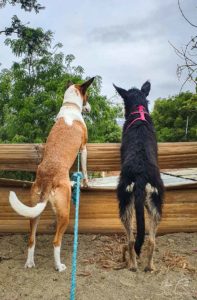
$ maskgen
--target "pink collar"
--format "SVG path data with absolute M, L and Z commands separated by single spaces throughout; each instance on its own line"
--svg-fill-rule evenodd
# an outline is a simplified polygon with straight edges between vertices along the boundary
M 126 130 L 133 125 L 136 121 L 140 120 L 148 122 L 145 118 L 145 114 L 149 115 L 149 113 L 145 111 L 145 107 L 142 105 L 140 105 L 136 108 L 139 110 L 131 113 L 129 114 L 131 115 L 136 114 L 140 114 L 140 117 L 139 117 L 135 119 L 127 126 Z

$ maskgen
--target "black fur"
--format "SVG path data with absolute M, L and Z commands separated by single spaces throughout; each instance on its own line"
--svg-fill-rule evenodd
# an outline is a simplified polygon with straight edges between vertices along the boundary
M 158 193 L 152 193 L 151 201 L 153 206 L 157 211 L 160 217 L 162 213 L 163 193 L 163 183 L 160 176 L 160 172 L 158 167 L 157 150 L 157 143 L 153 123 L 150 116 L 146 114 L 145 117 L 148 122 L 140 120 L 135 122 L 133 125 L 128 128 L 128 126 L 135 118 L 139 117 L 139 114 L 130 115 L 130 113 L 136 111 L 139 105 L 143 105 L 148 113 L 148 102 L 146 98 L 149 94 L 151 85 L 149 81 L 144 83 L 141 89 L 133 88 L 127 91 L 121 88 L 114 86 L 123 99 L 125 107 L 125 122 L 123 128 L 121 151 L 121 170 L 119 183 L 117 189 L 117 194 L 119 202 L 120 219 L 123 220 L 132 201 L 134 201 L 134 204 L 136 212 L 137 234 L 135 245 L 135 250 L 138 256 L 139 255 L 144 241 L 145 231 L 144 208 L 146 193 L 145 188 L 148 182 L 149 183 L 158 190 Z M 134 183 L 133 192 L 127 192 L 125 188 L 132 183 Z

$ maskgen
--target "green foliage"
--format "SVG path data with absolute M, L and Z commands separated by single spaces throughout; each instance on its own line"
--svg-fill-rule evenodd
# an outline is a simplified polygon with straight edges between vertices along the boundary
M 160 99 L 156 100 L 154 107 L 154 111 L 153 111 L 152 115 L 159 142 L 168 142 L 191 141 L 197 141 L 197 94 L 193 94 L 189 92 L 185 92 L 173 97 L 169 97 L 168 99 Z M 188 120 L 188 130 L 186 130 L 187 124 L 187 118 Z
M 75 58 L 72 54 L 66 56 L 57 50 L 61 47 L 61 43 L 52 48 L 52 33 L 49 31 L 45 32 L 41 29 L 24 28 L 22 35 L 16 40 L 7 39 L 7 45 L 9 45 L 15 55 L 19 56 L 23 55 L 20 63 L 14 63 L 10 69 L 5 69 L 0 72 L 0 143 L 40 143 L 45 142 L 51 128 L 55 122 L 55 118 L 62 104 L 65 87 L 69 81 L 76 83 L 80 83 L 84 81 L 84 69 L 80 66 L 72 66 Z M 89 142 L 116 142 L 120 141 L 121 131 L 119 127 L 116 123 L 116 118 L 119 114 L 119 107 L 110 104 L 106 97 L 101 95 L 101 79 L 98 75 L 89 91 L 89 99 L 92 109 L 91 113 L 85 116 L 89 133 Z M 0 172 L 0 176 L 32 180 L 35 176 L 31 173 L 15 172 Z
M 39 11 L 45 8 L 38 3 L 37 0 L 1 0 L 0 7 L 0 8 L 4 8 L 7 4 L 14 6 L 18 4 L 20 4 L 21 9 L 27 11 L 25 12 L 30 12 L 33 10 L 37 13 L 39 13 Z M 22 33 L 25 28 L 25 27 L 15 14 L 12 18 L 12 22 L 10 26 L 0 31 L 0 34 L 5 34 L 5 36 L 9 36 L 13 34 L 14 32 L 19 38 L 21 35 L 21 31 Z
M 21 26 L 19 31 L 18 29 L 18 38 L 16 39 L 7 38 L 5 41 L 5 44 L 11 47 L 12 51 L 16 56 L 20 56 L 25 55 L 26 59 L 32 60 L 32 56 L 35 55 L 38 57 L 40 57 L 47 53 L 47 47 L 50 47 L 51 40 L 52 36 L 52 32 L 50 31 L 44 32 L 42 28 L 40 28 L 34 29 L 29 27 Z M 31 62 L 30 60 L 29 63 Z
M 121 131 L 120 127 L 116 124 L 116 119 L 120 114 L 121 110 L 119 106 L 110 104 L 106 97 L 100 95 L 101 85 L 102 82 L 100 77 L 97 76 L 97 78 L 89 92 L 89 102 L 91 106 L 91 113 L 84 117 L 88 128 L 89 142 L 102 142 L 100 143 L 109 142 L 120 142 L 121 136 Z
M 0 7 L 1 8 L 5 7 L 7 3 L 8 4 L 12 4 L 10 5 L 15 6 L 16 4 L 20 4 L 21 8 L 22 9 L 26 11 L 31 12 L 33 10 L 37 13 L 42 9 L 44 9 L 44 7 L 40 5 L 37 1 L 38 0 L 1 0 Z
M 73 66 L 74 56 L 70 55 L 64 56 L 64 54 L 57 51 L 61 46 L 61 43 L 52 48 L 52 33 L 49 31 L 45 32 L 41 29 L 25 28 L 22 36 L 15 40 L 10 40 L 7 43 L 11 48 L 15 55 L 22 55 L 22 61 L 19 63 L 14 63 L 10 69 L 0 71 L 0 105 L 1 109 L 0 118 L 0 143 L 36 143 L 45 142 L 47 136 L 53 124 L 62 102 L 66 84 L 70 80 L 77 84 L 84 81 L 84 69 L 80 66 Z M 100 142 L 115 142 L 120 140 L 120 129 L 116 122 L 116 118 L 120 112 L 118 106 L 111 106 L 106 97 L 100 95 L 101 86 L 101 78 L 97 77 L 89 92 L 89 98 L 92 108 L 91 114 L 85 117 L 86 119 L 89 131 L 89 141 Z

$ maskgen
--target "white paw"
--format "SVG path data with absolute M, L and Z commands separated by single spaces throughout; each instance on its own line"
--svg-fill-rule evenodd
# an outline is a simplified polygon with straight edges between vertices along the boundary
M 35 267 L 35 265 L 34 261 L 30 261 L 27 260 L 26 264 L 25 262 L 25 268 L 31 268 Z
M 133 191 L 134 183 L 132 183 L 126 187 L 126 191 L 128 192 L 132 192 Z
M 75 181 L 71 181 L 70 184 L 71 182 L 71 187 L 73 188 L 75 184 Z
M 81 185 L 85 188 L 88 188 L 89 186 L 89 182 L 88 178 L 84 178 L 83 181 L 83 185 Z
M 55 268 L 58 272 L 62 272 L 66 270 L 66 268 L 67 268 L 65 264 L 60 264 L 55 267 Z

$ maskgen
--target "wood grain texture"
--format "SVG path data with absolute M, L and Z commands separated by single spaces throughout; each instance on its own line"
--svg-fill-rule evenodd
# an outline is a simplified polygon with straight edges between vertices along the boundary
M 44 144 L 0 144 L 0 170 L 13 170 L 36 171 L 38 165 L 41 161 L 43 153 L 44 148 Z M 187 168 L 192 167 L 197 167 L 197 142 L 190 142 L 186 143 L 159 143 L 159 164 L 161 169 Z M 88 144 L 88 171 L 116 171 L 120 170 L 120 144 L 109 143 L 105 144 Z
M 101 233 L 122 232 L 123 229 L 118 216 L 118 209 L 115 190 L 111 189 L 104 190 L 98 189 L 81 190 L 79 224 L 79 232 L 84 233 Z M 177 232 L 197 232 L 197 183 L 194 184 L 174 187 L 170 187 L 166 188 L 165 198 L 165 202 L 162 221 L 159 227 L 158 234 Z M 29 231 L 29 221 L 18 215 L 13 211 L 9 204 L 8 199 L 9 191 L 14 190 L 19 198 L 24 203 L 29 205 L 30 195 L 30 185 L 32 184 L 17 181 L 17 183 L 6 180 L 3 187 L 0 180 L 0 232 L 20 233 Z M 53 233 L 55 228 L 55 217 L 49 203 L 41 218 L 38 229 L 38 232 Z M 73 232 L 74 214 L 74 208 L 72 204 L 68 232 Z
M 108 188 L 90 188 L 87 190 L 82 189 L 81 198 L 79 224 L 79 231 L 85 233 L 104 232 L 102 233 L 115 232 L 122 232 L 123 229 L 118 216 L 118 210 L 115 190 Z M 170 186 L 166 188 L 164 209 L 162 222 L 159 227 L 159 233 L 181 232 L 197 232 L 197 183 L 184 185 L 174 186 Z M 4 179 L 0 179 L 0 232 L 29 232 L 29 221 L 19 216 L 13 211 L 8 202 L 8 195 L 10 190 L 16 191 L 17 195 L 24 203 L 29 204 L 31 182 L 24 182 Z M 18 170 L 35 171 L 42 158 L 44 145 L 32 144 L 0 144 L 0 170 Z M 189 143 L 165 143 L 159 144 L 159 164 L 162 169 L 184 168 L 197 167 L 197 142 Z M 120 168 L 120 158 L 119 154 L 120 148 L 120 144 L 88 144 L 88 171 L 118 171 Z M 38 229 L 39 232 L 54 232 L 55 218 L 49 204 L 42 216 Z M 68 232 L 72 232 L 74 219 L 74 208 L 72 207 Z

